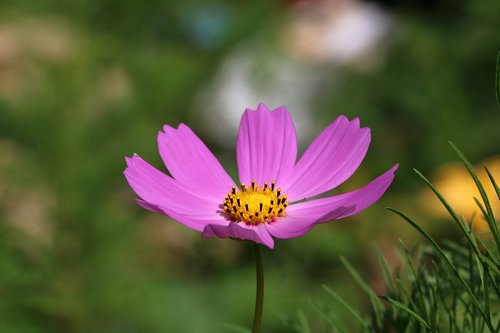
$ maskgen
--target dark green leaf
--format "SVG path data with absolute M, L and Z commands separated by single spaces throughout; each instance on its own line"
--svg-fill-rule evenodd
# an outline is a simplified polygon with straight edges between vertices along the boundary
M 417 224 L 404 214 L 398 210 L 391 208 L 387 208 L 392 211 L 401 217 L 423 235 L 437 251 L 440 255 L 449 268 L 454 274 L 458 279 L 471 299 L 474 305 L 481 314 L 489 328 L 493 333 L 493 328 L 491 323 L 488 317 L 482 308 L 470 287 L 459 273 L 457 269 L 450 259 L 443 251 L 433 238 L 423 229 Z
M 361 325 L 365 328 L 369 326 L 369 322 L 362 318 L 358 311 L 357 311 L 340 297 L 340 296 L 327 286 L 323 284 L 323 289 L 331 296 L 351 314 Z
M 335 332 L 343 333 L 347 333 L 348 332 L 344 325 L 338 317 L 333 313 L 326 314 L 324 310 L 325 309 L 320 308 L 320 303 L 315 302 L 311 302 L 311 303 L 313 307 L 318 313 L 330 326 L 334 331 Z
M 355 280 L 368 295 L 374 311 L 378 326 L 381 327 L 383 320 L 383 311 L 384 307 L 378 297 L 375 293 L 368 285 L 354 268 L 347 260 L 345 257 L 341 256 L 340 259 L 343 264 Z
M 497 59 L 496 74 L 496 94 L 497 104 L 500 111 L 500 51 L 497 55 Z
M 490 229 L 494 237 L 499 253 L 500 253 L 500 237 L 498 229 L 494 216 L 492 208 L 483 186 L 478 177 L 472 165 L 461 151 L 450 141 L 449 143 L 452 147 L 457 153 L 466 167 L 469 173 L 473 179 L 480 193 L 487 212 L 487 216 L 486 214 L 485 217 L 490 227 Z
M 385 300 L 394 306 L 404 311 L 410 315 L 414 318 L 422 325 L 426 328 L 428 329 L 432 329 L 432 328 L 429 323 L 415 312 L 408 307 L 402 303 L 389 297 L 381 297 Z
M 448 202 L 429 180 L 422 174 L 418 170 L 414 169 L 414 170 L 424 181 L 428 185 L 438 198 L 458 225 L 461 230 L 467 238 L 469 242 L 473 247 L 475 252 L 479 255 L 480 251 L 472 236 L 467 230 L 462 223 L 461 219 L 456 213 Z
M 299 310 L 297 314 L 298 316 L 300 328 L 300 332 L 305 333 L 311 333 L 311 330 L 306 318 L 303 312 Z
M 381 268 L 386 286 L 387 286 L 389 293 L 393 292 L 394 288 L 392 276 L 385 260 L 381 253 L 380 249 L 376 244 L 375 242 L 372 242 L 372 248 L 374 252 L 380 268 Z
M 486 171 L 491 182 L 495 189 L 497 196 L 497 197 L 500 201 L 500 189 L 498 185 L 493 177 L 491 173 L 487 167 L 485 163 L 483 163 L 483 166 Z

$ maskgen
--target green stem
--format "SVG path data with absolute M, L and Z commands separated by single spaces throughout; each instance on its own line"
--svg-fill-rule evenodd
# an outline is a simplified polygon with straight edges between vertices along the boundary
M 253 244 L 254 249 L 256 264 L 256 297 L 254 317 L 253 324 L 252 333 L 259 333 L 261 325 L 262 319 L 263 308 L 264 292 L 264 277 L 262 257 L 260 247 L 257 243 Z

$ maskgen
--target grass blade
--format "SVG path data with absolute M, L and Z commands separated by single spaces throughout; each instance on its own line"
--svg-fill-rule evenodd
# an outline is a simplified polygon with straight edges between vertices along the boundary
M 313 302 L 311 302 L 312 307 L 316 310 L 326 323 L 330 325 L 330 327 L 334 330 L 331 332 L 340 333 L 346 333 L 348 332 L 343 323 L 333 314 L 326 314 L 324 310 L 320 307 L 321 303 Z
M 496 192 L 497 196 L 497 197 L 500 201 L 500 189 L 496 182 L 491 173 L 487 167 L 485 163 L 483 163 L 483 166 Z
M 469 242 L 469 243 L 473 245 L 474 251 L 479 255 L 480 251 L 472 236 L 467 230 L 462 223 L 460 217 L 456 213 L 451 206 L 447 201 L 442 195 L 428 179 L 416 169 L 414 170 L 424 181 L 431 189 L 441 202 L 458 225 L 460 229 L 464 234 Z
M 481 306 L 479 302 L 473 293 L 469 285 L 465 281 L 460 274 L 457 269 L 451 261 L 449 257 L 445 254 L 441 248 L 436 242 L 428 233 L 412 220 L 403 213 L 393 208 L 387 208 L 401 217 L 424 236 L 437 251 L 444 260 L 449 268 L 458 279 L 471 299 L 473 303 L 481 314 L 485 321 L 491 333 L 495 331 L 490 320 L 490 319 Z
M 405 287 L 400 279 L 397 279 L 396 282 L 400 291 L 410 304 L 412 306 L 416 308 L 416 304 L 414 302 L 413 298 L 411 297 L 409 292 Z
M 297 315 L 298 315 L 299 324 L 300 330 L 302 333 L 312 333 L 309 325 L 307 321 L 307 319 L 302 311 L 298 311 Z
M 497 247 L 499 254 L 500 252 L 500 237 L 497 226 L 495 220 L 492 208 L 483 186 L 478 177 L 472 165 L 461 151 L 450 141 L 449 143 L 459 156 L 469 173 L 473 179 L 479 191 L 486 209 L 487 213 L 485 217 L 489 225 L 494 237 Z
M 389 294 L 391 294 L 394 290 L 394 286 L 392 276 L 385 260 L 382 254 L 381 253 L 380 249 L 376 244 L 375 242 L 372 242 L 372 248 L 374 252 L 379 265 L 382 271 L 385 284 L 387 286 Z
M 331 296 L 351 314 L 361 325 L 365 328 L 369 326 L 369 324 L 366 320 L 362 318 L 358 311 L 357 311 L 340 297 L 340 296 L 327 286 L 323 284 L 323 289 Z
M 415 312 L 408 307 L 402 303 L 389 297 L 382 296 L 382 298 L 394 306 L 402 310 L 407 313 L 415 319 L 422 325 L 426 328 L 430 330 L 432 329 L 432 328 L 429 323 Z
M 500 51 L 497 55 L 496 75 L 495 86 L 496 84 L 496 94 L 497 104 L 500 111 Z
M 354 268 L 347 260 L 345 257 L 341 256 L 340 259 L 343 264 L 357 283 L 368 295 L 374 311 L 377 324 L 378 327 L 382 327 L 383 319 L 383 311 L 384 307 L 377 295 L 375 293 L 362 278 L 359 274 Z
M 428 319 L 430 311 L 425 295 L 426 295 L 425 290 L 425 286 L 423 285 L 426 281 L 420 278 L 420 275 L 408 250 L 404 243 L 400 238 L 399 242 L 404 252 L 406 263 L 409 266 L 411 274 L 413 277 L 414 291 L 418 293 L 419 297 L 414 297 L 418 302 L 420 304 L 424 307 L 425 314 Z M 423 257 L 423 249 L 421 246 L 419 249 L 418 258 L 417 262 L 420 262 Z M 418 308 L 417 304 L 413 303 L 412 299 L 412 304 L 414 308 Z

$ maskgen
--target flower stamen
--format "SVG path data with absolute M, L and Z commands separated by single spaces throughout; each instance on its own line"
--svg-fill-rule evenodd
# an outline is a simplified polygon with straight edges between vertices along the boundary
M 242 182 L 240 191 L 234 186 L 224 199 L 223 204 L 224 212 L 229 218 L 235 222 L 244 222 L 253 225 L 270 222 L 276 217 L 285 216 L 284 212 L 287 205 L 287 195 L 283 195 L 279 187 L 275 192 L 275 183 L 273 180 L 270 186 L 266 181 L 262 187 L 253 180 L 249 188 Z

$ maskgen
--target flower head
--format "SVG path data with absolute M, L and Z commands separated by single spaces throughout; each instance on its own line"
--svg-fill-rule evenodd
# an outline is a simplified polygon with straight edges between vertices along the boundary
M 354 191 L 334 196 L 308 200 L 337 187 L 353 174 L 364 158 L 370 142 L 370 128 L 360 128 L 359 119 L 349 120 L 341 115 L 321 132 L 297 162 L 297 146 L 295 128 L 289 113 L 284 106 L 270 111 L 263 103 L 255 110 L 247 109 L 242 118 L 237 139 L 237 160 L 240 184 L 236 185 L 204 143 L 186 125 L 180 124 L 177 129 L 166 125 L 158 135 L 159 152 L 171 176 L 161 172 L 136 155 L 126 159 L 127 165 L 124 173 L 130 185 L 139 197 L 136 201 L 143 208 L 166 215 L 192 229 L 202 232 L 203 237 L 234 238 L 253 241 L 274 248 L 274 238 L 292 238 L 306 233 L 318 224 L 351 216 L 370 206 L 380 198 L 392 182 L 397 164 L 364 187 Z

